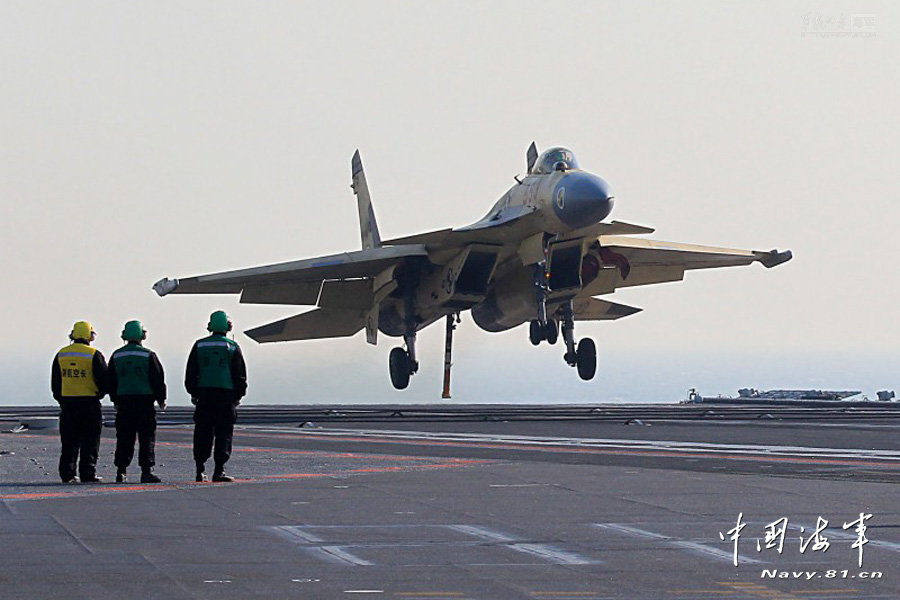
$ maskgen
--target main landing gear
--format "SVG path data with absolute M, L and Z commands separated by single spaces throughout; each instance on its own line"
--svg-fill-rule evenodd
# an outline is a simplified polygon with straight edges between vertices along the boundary
M 398 390 L 405 389 L 409 385 L 410 376 L 418 371 L 419 366 L 416 356 L 415 347 L 416 335 L 414 332 L 403 337 L 406 344 L 406 349 L 399 347 L 393 348 L 390 353 L 389 358 L 390 377 L 393 385 Z
M 597 364 L 596 349 L 594 341 L 589 338 L 583 338 L 576 344 L 574 334 L 574 318 L 572 302 L 568 301 L 562 307 L 562 335 L 566 348 L 564 359 L 569 366 L 576 367 L 579 377 L 583 380 L 590 380 L 595 376 Z M 529 336 L 532 345 L 538 345 L 545 340 L 552 345 L 558 340 L 559 327 L 555 319 L 549 318 L 542 324 L 541 320 L 533 320 L 530 325 Z M 545 314 L 546 310 L 539 310 L 539 314 Z M 543 300 L 539 292 L 539 301 Z

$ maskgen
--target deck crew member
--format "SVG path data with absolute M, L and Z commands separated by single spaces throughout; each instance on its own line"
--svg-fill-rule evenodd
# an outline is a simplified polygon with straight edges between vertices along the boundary
M 64 483 L 74 483 L 80 481 L 76 475 L 76 463 L 81 482 L 94 483 L 102 481 L 96 474 L 102 425 L 100 401 L 106 394 L 107 363 L 101 352 L 90 345 L 97 335 L 88 321 L 80 321 L 75 323 L 69 337 L 72 343 L 59 351 L 54 358 L 51 373 L 51 390 L 54 398 L 60 405 L 59 427 L 61 442 L 61 453 L 59 463 L 59 476 Z
M 166 406 L 166 388 L 163 368 L 155 352 L 143 346 L 143 342 L 146 338 L 146 331 L 139 320 L 126 322 L 121 337 L 127 343 L 111 355 L 107 380 L 110 397 L 116 408 L 116 430 L 117 442 L 114 461 L 117 468 L 116 483 L 125 483 L 128 469 L 133 457 L 136 436 L 139 444 L 138 463 L 142 470 L 141 483 L 159 483 L 160 479 L 151 471 L 155 465 L 156 403 L 164 410 Z
M 185 387 L 195 405 L 194 422 L 193 450 L 196 467 L 196 482 L 208 481 L 205 472 L 205 462 L 213 455 L 215 466 L 212 478 L 214 482 L 229 482 L 234 480 L 224 472 L 224 468 L 231 455 L 234 424 L 236 420 L 236 408 L 247 389 L 246 368 L 241 350 L 237 343 L 225 336 L 232 328 L 232 322 L 224 311 L 217 311 L 211 314 L 207 330 L 212 334 L 195 342 L 188 357 L 185 379 Z

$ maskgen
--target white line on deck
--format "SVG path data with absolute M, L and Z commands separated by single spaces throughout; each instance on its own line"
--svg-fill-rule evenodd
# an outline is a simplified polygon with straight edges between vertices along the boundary
M 733 553 L 697 542 L 684 540 L 622 524 L 614 523 L 594 523 L 595 527 L 641 538 L 656 540 L 672 546 L 686 550 L 692 553 L 702 555 L 731 563 L 734 559 Z M 740 563 L 758 564 L 763 562 L 754 558 L 740 557 Z
M 842 459 L 870 459 L 888 462 L 900 462 L 900 451 L 876 449 L 828 448 L 776 445 L 729 444 L 662 440 L 649 440 L 522 436 L 464 433 L 403 431 L 388 430 L 328 429 L 324 430 L 303 430 L 300 435 L 311 437 L 354 437 L 462 443 L 506 444 L 537 448 L 546 447 L 561 447 L 577 449 L 611 449 L 678 452 L 687 453 L 719 453 L 789 457 Z

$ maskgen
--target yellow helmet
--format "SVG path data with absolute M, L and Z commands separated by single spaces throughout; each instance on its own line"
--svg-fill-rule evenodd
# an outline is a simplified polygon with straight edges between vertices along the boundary
M 86 321 L 79 321 L 74 324 L 72 331 L 69 336 L 71 340 L 79 340 L 94 341 L 96 334 L 91 324 Z

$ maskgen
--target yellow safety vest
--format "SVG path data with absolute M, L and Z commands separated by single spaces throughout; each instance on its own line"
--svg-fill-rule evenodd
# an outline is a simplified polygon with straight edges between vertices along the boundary
M 76 342 L 60 350 L 57 355 L 57 362 L 60 370 L 62 384 L 61 395 L 65 397 L 95 397 L 98 393 L 99 389 L 95 380 L 93 369 L 93 359 L 96 349 L 88 345 Z

